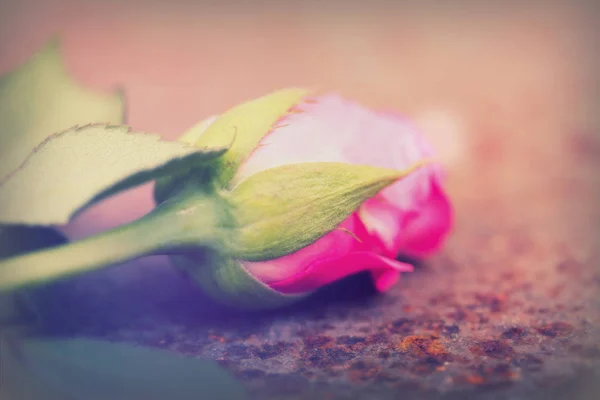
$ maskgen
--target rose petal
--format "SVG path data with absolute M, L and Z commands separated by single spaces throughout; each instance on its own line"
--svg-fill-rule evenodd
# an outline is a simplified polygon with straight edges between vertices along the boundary
M 426 201 L 423 201 L 417 211 L 405 219 L 397 246 L 396 254 L 401 253 L 416 257 L 424 257 L 439 249 L 450 230 L 453 223 L 453 211 L 447 196 L 443 192 L 438 182 L 433 182 L 431 191 Z
M 263 138 L 258 146 L 240 168 L 235 179 L 239 180 L 266 169 L 289 164 L 309 162 L 343 162 L 404 170 L 416 161 L 430 155 L 424 154 L 410 142 L 421 140 L 412 127 L 395 117 L 375 113 L 352 102 L 343 99 L 336 95 L 326 95 L 305 103 L 298 105 L 294 111 L 283 118 L 272 131 Z
M 416 198 L 410 209 L 404 209 L 399 205 L 394 203 L 396 198 L 389 192 L 399 191 L 397 198 L 404 202 L 405 198 L 401 198 L 401 182 L 385 190 L 375 198 L 364 203 L 359 212 L 361 218 L 371 234 L 379 238 L 385 249 L 385 253 L 390 257 L 394 257 L 401 253 L 416 257 L 426 256 L 439 249 L 451 228 L 453 220 L 453 213 L 449 200 L 442 190 L 438 182 L 432 181 L 425 197 L 420 199 Z
M 397 280 L 400 272 L 412 272 L 413 266 L 383 256 L 370 251 L 363 251 L 361 252 L 351 252 L 338 257 L 331 257 L 317 260 L 296 275 L 281 281 L 273 282 L 269 284 L 270 287 L 282 293 L 300 293 L 312 291 L 340 279 L 359 272 L 367 270 L 378 271 L 375 275 L 377 290 L 384 291 L 390 288 Z
M 244 262 L 251 273 L 266 283 L 283 291 L 315 288 L 355 272 L 371 269 L 377 288 L 386 291 L 398 278 L 397 265 L 393 260 L 400 250 L 410 255 L 420 256 L 438 248 L 451 225 L 451 208 L 441 188 L 442 171 L 440 165 L 428 165 L 385 189 L 373 199 L 366 202 L 360 209 L 358 221 L 351 217 L 340 227 L 348 229 L 361 239 L 362 246 L 338 229 L 305 249 L 279 259 L 258 263 Z M 262 139 L 259 145 L 241 166 L 234 180 L 239 181 L 260 171 L 282 165 L 307 162 L 343 162 L 404 170 L 420 160 L 432 157 L 433 152 L 423 136 L 405 120 L 392 113 L 376 113 L 335 95 L 327 95 L 300 104 L 277 123 L 273 130 Z M 364 235 L 354 231 L 360 228 L 365 231 Z
M 354 251 L 369 250 L 368 238 L 364 226 L 354 213 L 342 223 L 338 228 L 312 244 L 293 253 L 276 259 L 258 262 L 241 261 L 251 274 L 263 282 L 269 285 L 274 282 L 283 281 L 289 278 L 297 275 L 308 268 L 311 264 L 318 260 L 326 258 L 336 258 Z
M 400 272 L 394 269 L 377 269 L 370 272 L 373 281 L 376 288 L 379 292 L 384 292 L 390 289 L 394 285 L 398 282 L 400 276 Z

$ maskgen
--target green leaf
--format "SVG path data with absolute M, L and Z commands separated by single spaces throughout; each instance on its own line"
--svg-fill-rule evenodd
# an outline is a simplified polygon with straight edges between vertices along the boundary
M 11 341 L 5 340 L 1 354 L 2 368 L 0 391 L 2 398 L 21 400 L 176 400 L 227 399 L 233 400 L 247 399 L 243 389 L 227 372 L 211 361 L 181 356 L 166 351 L 85 339 L 58 339 L 43 338 Z
M 229 198 L 238 227 L 237 233 L 228 244 L 228 250 L 234 257 L 251 261 L 259 261 L 277 258 L 294 252 L 312 243 L 333 230 L 365 201 L 374 196 L 382 189 L 410 173 L 423 163 L 419 163 L 404 171 L 334 162 L 315 162 L 281 166 L 263 171 L 251 176 L 239 184 L 230 194 Z
M 235 174 L 239 166 L 257 146 L 262 138 L 270 131 L 276 122 L 289 112 L 291 108 L 299 102 L 308 93 L 305 89 L 291 88 L 278 91 L 251 101 L 246 102 L 231 109 L 220 116 L 206 128 L 196 141 L 196 146 L 220 147 L 228 144 L 232 133 L 235 134 L 235 142 L 221 160 L 221 166 L 219 176 L 219 180 L 224 187 L 228 185 Z M 182 138 L 187 140 L 195 134 L 187 132 Z
M 113 194 L 162 176 L 166 176 L 198 165 L 227 151 L 226 147 L 203 149 L 176 142 L 161 141 L 158 135 L 129 132 L 129 127 L 97 124 L 74 128 L 52 136 L 39 146 L 26 160 L 21 167 L 0 183 L 0 223 L 10 224 L 49 225 L 67 223 L 73 215 L 87 205 Z
M 75 125 L 97 122 L 108 123 L 122 123 L 124 119 L 124 107 L 122 95 L 118 93 L 102 94 L 91 91 L 81 86 L 71 78 L 65 68 L 60 53 L 59 42 L 55 39 L 29 59 L 25 64 L 0 78 L 0 182 L 17 169 L 34 148 L 52 134 L 65 130 Z

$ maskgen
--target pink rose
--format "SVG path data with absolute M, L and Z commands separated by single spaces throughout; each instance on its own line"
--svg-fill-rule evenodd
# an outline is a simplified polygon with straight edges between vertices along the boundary
M 442 171 L 439 165 L 429 164 L 386 188 L 364 203 L 335 230 L 308 246 L 288 255 L 272 260 L 256 262 L 240 261 L 250 274 L 276 291 L 285 294 L 306 293 L 344 277 L 365 270 L 370 271 L 377 290 L 385 291 L 398 281 L 400 273 L 412 271 L 412 266 L 394 259 L 400 254 L 416 257 L 423 257 L 439 249 L 452 226 L 452 208 L 442 187 Z M 276 123 L 237 171 L 234 181 L 239 181 L 260 171 L 288 164 L 312 162 L 341 162 L 404 170 L 417 162 L 433 157 L 433 152 L 429 145 L 410 123 L 395 114 L 373 112 L 333 94 L 312 98 L 305 98 Z M 205 129 L 217 118 L 212 118 L 200 128 Z
M 217 300 L 239 308 L 255 309 L 280 307 L 305 297 L 324 285 L 360 271 L 370 271 L 377 289 L 384 292 L 397 281 L 401 272 L 412 271 L 412 266 L 395 260 L 399 253 L 421 258 L 440 248 L 452 225 L 452 209 L 441 185 L 442 169 L 432 161 L 432 152 L 422 136 L 408 123 L 394 114 L 373 112 L 333 95 L 309 98 L 305 89 L 288 88 L 239 105 L 188 130 L 178 139 L 189 146 L 175 145 L 182 151 L 157 168 L 134 173 L 93 197 L 94 201 L 155 175 L 156 182 L 154 194 L 157 206 L 152 212 L 130 224 L 71 245 L 6 260 L 1 266 L 6 278 L 0 281 L 0 291 L 114 264 L 148 254 L 168 254 L 175 265 L 190 275 L 205 293 Z M 34 266 L 41 264 L 46 265 L 43 272 Z M 104 250 L 112 245 L 116 250 L 110 253 Z

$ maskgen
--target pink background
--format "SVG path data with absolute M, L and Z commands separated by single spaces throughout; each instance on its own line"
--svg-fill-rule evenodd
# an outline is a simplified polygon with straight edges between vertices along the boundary
M 599 97 L 597 29 L 594 25 L 592 8 L 580 2 L 541 2 L 455 2 L 440 6 L 427 1 L 414 5 L 379 1 L 367 4 L 335 2 L 258 3 L 254 6 L 226 2 L 140 1 L 0 0 L 0 73 L 16 67 L 57 33 L 63 40 L 63 49 L 69 71 L 84 84 L 102 91 L 122 85 L 126 90 L 129 124 L 136 129 L 160 133 L 172 139 L 191 125 L 209 115 L 220 112 L 237 103 L 289 85 L 307 85 L 339 91 L 372 107 L 394 108 L 415 119 L 436 146 L 450 173 L 448 187 L 460 214 L 467 217 L 472 204 L 513 204 L 517 210 L 521 199 L 536 196 L 543 200 L 537 207 L 569 208 L 567 204 L 542 202 L 555 191 L 568 190 L 568 185 L 546 178 L 564 176 L 574 171 L 560 155 L 565 145 L 589 147 L 594 138 L 588 133 L 597 131 Z M 112 199 L 83 215 L 65 229 L 74 239 L 141 216 L 152 206 L 148 185 Z M 585 205 L 593 206 L 593 187 L 586 192 L 572 194 Z M 560 211 L 556 223 L 572 222 L 577 216 Z

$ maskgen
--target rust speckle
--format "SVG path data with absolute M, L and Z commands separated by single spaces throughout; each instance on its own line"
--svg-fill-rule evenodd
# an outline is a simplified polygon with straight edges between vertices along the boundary
M 476 312 L 472 310 L 477 308 L 477 305 L 468 305 L 461 308 L 457 308 L 453 311 L 447 314 L 447 317 L 455 321 L 460 322 L 465 322 L 475 324 L 483 324 L 489 321 L 489 318 L 482 314 Z
M 338 347 L 339 345 L 342 349 L 352 351 L 359 351 L 363 349 L 366 345 L 366 338 L 364 337 L 352 336 L 348 336 L 344 335 L 337 338 L 335 342 Z
M 458 376 L 453 380 L 457 383 L 478 386 L 483 386 L 488 387 L 501 386 L 513 383 L 521 378 L 520 373 L 507 364 L 497 364 L 499 365 L 486 367 L 482 366 L 475 367 L 472 371 L 466 374 Z
M 443 329 L 443 332 L 444 336 L 450 336 L 458 334 L 460 331 L 460 329 L 458 325 L 445 325 Z
M 366 363 L 362 361 L 359 361 L 354 363 L 349 367 L 348 372 L 348 377 L 351 381 L 355 382 L 368 381 L 373 379 L 379 375 L 381 371 L 381 367 L 379 365 Z
M 507 339 L 509 339 L 517 341 L 521 339 L 526 336 L 527 336 L 527 331 L 522 328 L 518 327 L 512 327 L 502 333 L 502 338 Z
M 310 364 L 314 366 L 329 369 L 331 366 L 343 364 L 352 359 L 356 356 L 356 353 L 344 349 L 336 348 L 316 348 L 302 355 L 307 358 Z
M 415 324 L 415 321 L 410 319 L 404 318 L 396 320 L 389 325 L 388 328 L 391 332 L 395 333 L 408 334 L 413 332 Z
M 274 344 L 265 344 L 259 349 L 255 350 L 256 356 L 263 360 L 275 357 L 281 354 L 287 350 L 291 347 L 288 343 L 282 342 L 278 342 Z
M 333 340 L 331 337 L 323 336 L 308 336 L 303 339 L 303 341 L 305 348 L 309 349 L 328 346 L 333 344 Z
M 365 344 L 369 345 L 374 344 L 385 344 L 389 342 L 389 339 L 387 335 L 383 333 L 379 333 L 368 336 L 365 341 Z
M 411 368 L 411 372 L 417 375 L 425 375 L 430 374 L 437 371 L 443 371 L 445 368 L 443 362 L 437 358 L 433 357 L 428 357 L 423 360 L 417 363 Z
M 499 340 L 491 340 L 487 341 L 481 342 L 471 347 L 470 350 L 473 354 L 480 356 L 485 356 L 498 359 L 504 359 L 508 358 L 514 354 L 514 351 L 512 347 L 504 342 Z
M 409 354 L 415 357 L 423 358 L 430 363 L 434 361 L 436 364 L 451 360 L 452 356 L 444 347 L 437 336 L 432 335 L 426 336 L 412 335 L 405 338 L 397 344 L 396 349 L 398 351 Z
M 363 343 L 367 340 L 363 337 L 351 336 L 341 336 L 336 339 L 336 344 L 342 345 L 351 346 L 361 343 Z
M 460 381 L 465 382 L 472 385 L 481 385 L 485 383 L 485 379 L 482 375 L 478 374 L 469 374 L 458 378 L 459 383 Z
M 488 307 L 491 312 L 495 313 L 503 311 L 506 309 L 506 299 L 505 295 L 501 294 L 476 294 L 475 297 L 478 302 L 487 307 Z
M 467 320 L 467 314 L 464 310 L 460 309 L 458 309 L 448 314 L 448 317 L 457 321 L 463 321 Z
M 554 322 L 552 323 L 545 324 L 535 329 L 540 333 L 545 336 L 555 338 L 553 337 L 558 337 L 565 336 L 569 335 L 574 329 L 572 325 L 565 322 Z
M 243 344 L 236 344 L 229 347 L 226 352 L 227 358 L 236 360 L 250 358 L 252 355 L 251 349 L 247 346 Z

